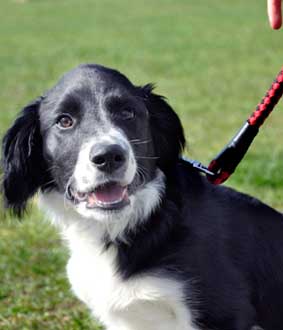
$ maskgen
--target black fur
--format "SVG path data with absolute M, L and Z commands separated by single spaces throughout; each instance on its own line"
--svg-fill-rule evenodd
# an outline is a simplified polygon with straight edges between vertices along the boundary
M 155 154 L 158 158 L 157 165 L 165 174 L 175 164 L 177 159 L 182 152 L 185 145 L 185 139 L 182 126 L 178 117 L 171 107 L 166 101 L 164 97 L 153 93 L 153 85 L 149 84 L 142 88 L 142 90 L 145 100 L 146 105 L 150 115 L 150 119 L 151 131 L 154 132 L 153 139 Z
M 39 99 L 24 108 L 20 116 L 8 131 L 3 141 L 4 195 L 7 207 L 21 215 L 27 201 L 39 189 L 55 189 L 63 194 L 74 168 L 82 142 L 94 133 L 99 124 L 98 104 L 103 104 L 114 124 L 122 129 L 130 141 L 138 139 L 152 142 L 132 146 L 136 156 L 146 155 L 153 159 L 138 159 L 138 165 L 146 169 L 145 180 L 150 181 L 154 176 L 157 167 L 165 173 L 166 189 L 161 204 L 144 224 L 126 233 L 127 242 L 107 240 L 108 245 L 116 245 L 118 249 L 117 268 L 124 280 L 142 273 L 153 273 L 178 279 L 184 283 L 184 294 L 188 307 L 196 311 L 195 322 L 203 330 L 250 330 L 256 324 L 267 330 L 282 330 L 283 294 L 283 215 L 257 200 L 224 187 L 213 186 L 180 157 L 185 141 L 182 127 L 178 117 L 164 98 L 153 93 L 151 85 L 136 87 L 123 75 L 116 71 L 95 65 L 83 65 L 64 76 L 56 86 Z M 75 116 L 79 127 L 70 132 L 56 130 L 56 118 L 67 110 Z M 121 120 L 118 112 L 126 106 L 135 107 L 138 120 L 129 123 Z M 136 179 L 133 189 L 141 183 Z
M 156 271 L 180 279 L 187 285 L 186 294 L 188 306 L 197 312 L 196 322 L 202 330 L 249 330 L 256 324 L 267 330 L 280 330 L 282 326 L 283 296 L 283 250 L 281 242 L 283 235 L 283 216 L 257 200 L 236 192 L 228 188 L 212 186 L 188 164 L 181 160 L 176 165 L 174 179 L 168 179 L 166 195 L 160 207 L 140 230 L 130 233 L 128 239 L 131 244 L 119 243 L 119 268 L 125 279 L 141 272 Z
M 19 116 L 11 128 L 7 132 L 3 140 L 2 149 L 3 183 L 3 194 L 6 207 L 11 209 L 16 215 L 21 216 L 25 209 L 27 200 L 35 194 L 39 188 L 44 186 L 48 181 L 48 177 L 46 165 L 42 152 L 42 139 L 40 130 L 38 110 L 43 97 L 39 98 L 27 105 L 21 112 Z

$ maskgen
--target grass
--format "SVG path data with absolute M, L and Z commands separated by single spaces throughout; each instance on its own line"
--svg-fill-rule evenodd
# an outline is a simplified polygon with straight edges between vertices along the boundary
M 282 32 L 274 32 L 268 27 L 265 9 L 265 1 L 249 0 L 228 1 L 216 0 L 202 2 L 197 0 L 145 0 L 141 2 L 126 0 L 82 1 L 68 0 L 9 0 L 1 2 L 0 39 L 0 74 L 2 82 L 0 92 L 0 134 L 2 135 L 15 117 L 21 107 L 50 87 L 62 73 L 82 62 L 94 62 L 117 68 L 126 74 L 135 84 L 157 83 L 157 92 L 167 97 L 182 119 L 189 144 L 188 155 L 207 163 L 228 141 L 251 112 L 265 92 L 282 65 Z M 56 232 L 43 220 L 34 207 L 28 217 L 21 224 L 2 212 L 0 230 L 0 330 L 72 329 L 76 330 L 99 329 L 96 323 L 92 321 L 86 308 L 73 297 L 66 279 L 64 266 L 68 257 Z M 281 103 L 263 128 L 245 159 L 229 181 L 229 185 L 253 195 L 282 210 L 283 192 L 283 148 L 281 143 L 283 136 L 283 111 Z

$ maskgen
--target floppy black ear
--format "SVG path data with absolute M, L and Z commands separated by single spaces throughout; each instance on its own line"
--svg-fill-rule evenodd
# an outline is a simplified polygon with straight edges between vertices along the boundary
M 167 102 L 163 96 L 157 95 L 152 92 L 153 89 L 153 85 L 149 84 L 142 88 L 146 105 L 149 112 L 151 129 L 153 141 L 154 142 L 155 154 L 158 158 L 157 164 L 161 170 L 165 172 L 171 169 L 181 154 L 183 149 L 185 146 L 185 139 L 182 126 L 178 116 Z
M 38 110 L 43 97 L 40 97 L 26 106 L 21 112 L 19 116 L 3 138 L 2 147 L 3 187 L 2 185 L 5 206 L 10 209 L 19 216 L 21 216 L 26 206 L 27 200 L 34 195 L 43 182 L 45 170 L 45 166 L 42 154 L 42 140 L 40 132 Z

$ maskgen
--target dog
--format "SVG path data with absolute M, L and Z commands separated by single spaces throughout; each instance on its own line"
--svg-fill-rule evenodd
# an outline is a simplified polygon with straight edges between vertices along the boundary
M 126 76 L 115 70 L 94 64 L 83 64 L 65 74 L 54 87 L 25 107 L 3 138 L 2 152 L 3 176 L 3 194 L 6 207 L 19 216 L 25 212 L 28 200 L 38 192 L 40 205 L 59 229 L 70 251 L 67 273 L 73 291 L 90 309 L 95 317 L 109 330 L 248 330 L 260 327 L 266 330 L 283 330 L 283 218 L 282 214 L 253 198 L 228 188 L 212 185 L 188 163 L 182 159 L 185 140 L 180 120 L 165 98 L 153 93 L 153 85 L 135 86 Z

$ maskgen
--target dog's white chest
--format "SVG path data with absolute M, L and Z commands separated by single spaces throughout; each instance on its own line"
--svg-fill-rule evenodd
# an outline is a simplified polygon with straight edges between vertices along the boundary
M 151 275 L 145 275 L 124 281 L 116 274 L 114 265 L 115 251 L 112 249 L 103 252 L 88 248 L 83 251 L 77 246 L 68 263 L 68 275 L 74 291 L 81 300 L 86 303 L 96 317 L 110 330 L 192 330 L 196 328 L 191 325 L 191 316 L 187 307 L 183 302 L 182 295 L 181 284 L 175 281 Z

